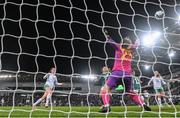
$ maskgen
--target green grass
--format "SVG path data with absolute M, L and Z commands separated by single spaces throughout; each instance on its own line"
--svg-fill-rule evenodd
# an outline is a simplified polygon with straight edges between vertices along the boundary
M 158 106 L 151 106 L 152 110 L 151 112 L 145 112 L 140 108 L 137 106 L 128 106 L 127 109 L 125 107 L 121 106 L 115 106 L 111 107 L 112 111 L 111 112 L 107 114 L 103 113 L 99 113 L 99 107 L 90 107 L 86 106 L 82 107 L 64 107 L 63 106 L 50 108 L 38 107 L 37 108 L 35 111 L 31 111 L 31 107 L 30 106 L 16 107 L 15 106 L 12 110 L 12 107 L 0 107 L 0 118 L 5 117 L 12 117 L 23 118 L 30 117 L 35 118 L 39 117 L 44 118 L 49 117 L 49 116 L 53 118 L 58 117 L 58 118 L 63 117 L 89 117 L 93 118 L 98 117 L 109 117 L 107 118 L 114 117 L 129 117 L 127 118 L 134 117 L 152 117 L 158 117 L 160 116 L 165 118 L 176 117 L 180 117 L 180 105 L 177 105 L 175 109 L 172 105 L 171 107 L 165 106 L 162 108 L 160 110 Z M 158 111 L 161 110 L 161 112 Z

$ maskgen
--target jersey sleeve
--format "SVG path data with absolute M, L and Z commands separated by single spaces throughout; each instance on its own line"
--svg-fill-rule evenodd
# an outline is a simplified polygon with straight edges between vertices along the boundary
M 166 83 L 162 77 L 161 76 L 161 80 L 163 84 L 167 84 Z
M 120 51 L 121 50 L 120 46 L 121 48 L 121 44 L 117 44 L 112 38 L 108 38 L 107 43 L 108 43 L 116 50 Z
M 148 87 L 150 85 L 153 80 L 153 76 L 148 83 Z
M 55 77 L 55 85 L 58 85 L 57 77 Z
M 50 75 L 48 72 L 43 78 L 43 79 L 47 79 Z

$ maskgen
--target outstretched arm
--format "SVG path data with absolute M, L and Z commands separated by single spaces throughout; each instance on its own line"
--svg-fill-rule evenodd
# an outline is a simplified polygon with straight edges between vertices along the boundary
M 161 76 L 161 80 L 164 85 L 166 84 L 166 83 L 162 77 Z
M 110 36 L 106 30 L 105 31 L 105 35 L 107 40 L 107 44 L 108 43 L 116 50 L 120 50 L 120 44 L 117 44 Z
M 144 88 L 150 87 L 150 85 L 153 79 L 151 78 L 149 82 L 148 81 L 148 85 L 141 87 Z
M 152 83 L 153 78 L 150 78 L 152 79 L 148 82 L 148 86 L 150 86 L 151 81 Z
M 50 73 L 47 73 L 43 78 L 43 79 L 47 79 L 49 77 Z
M 60 85 L 64 85 L 61 83 L 57 83 L 57 85 L 62 86 Z
M 132 49 L 136 49 L 139 45 L 140 44 L 139 40 L 136 40 L 134 44 L 131 45 L 131 47 Z
M 63 83 L 59 83 L 57 80 L 57 77 L 55 80 L 55 84 L 61 86 L 62 84 Z

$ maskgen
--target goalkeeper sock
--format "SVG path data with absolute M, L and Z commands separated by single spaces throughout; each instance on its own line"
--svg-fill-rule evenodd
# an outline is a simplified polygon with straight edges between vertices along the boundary
M 108 92 L 105 91 L 107 90 L 103 90 L 101 91 L 101 95 L 104 105 L 105 106 L 109 106 L 110 97 L 108 93 Z
M 41 98 L 37 100 L 33 105 L 35 106 L 40 103 L 43 99 Z
M 136 93 L 132 91 L 132 92 L 129 93 L 130 97 L 132 100 L 133 101 L 137 104 L 141 106 L 143 106 L 145 104 L 143 100 L 141 99 L 140 95 L 139 95 Z
M 51 94 L 48 94 L 46 98 L 46 101 L 45 106 L 48 106 L 49 105 L 49 101 L 51 97 Z
M 109 107 L 110 97 L 110 96 L 107 92 L 105 95 L 105 99 L 106 103 L 105 107 Z
M 106 91 L 105 90 L 101 90 L 101 97 L 104 105 L 105 107 L 106 103 L 105 97 Z

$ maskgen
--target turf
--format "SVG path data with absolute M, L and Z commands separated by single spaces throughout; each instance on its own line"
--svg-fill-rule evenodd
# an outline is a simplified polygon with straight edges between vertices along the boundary
M 143 109 L 138 107 L 139 106 L 126 106 L 128 107 L 120 106 L 115 106 L 111 107 L 112 111 L 109 113 L 99 113 L 99 107 L 95 107 L 91 106 L 91 107 L 86 106 L 80 107 L 82 106 L 72 107 L 67 107 L 69 106 L 63 107 L 64 106 L 48 108 L 40 107 L 36 107 L 38 108 L 34 111 L 31 111 L 31 107 L 30 106 L 14 107 L 15 108 L 9 107 L 0 107 L 0 117 L 15 117 L 20 118 L 20 117 L 24 118 L 29 117 L 35 118 L 39 117 L 44 118 L 49 117 L 53 118 L 58 117 L 93 117 L 91 118 L 100 117 L 109 117 L 107 118 L 114 117 L 128 117 L 126 118 L 135 117 L 159 117 L 167 118 L 174 117 L 180 117 L 180 105 L 176 105 L 175 107 L 171 106 L 172 107 L 164 106 L 164 107 L 159 109 L 159 107 L 157 106 L 151 106 L 152 110 L 151 112 L 143 111 Z

